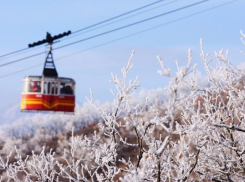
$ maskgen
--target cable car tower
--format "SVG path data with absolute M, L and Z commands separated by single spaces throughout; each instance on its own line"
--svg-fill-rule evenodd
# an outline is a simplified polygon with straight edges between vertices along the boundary
M 48 43 L 49 49 L 45 61 L 42 76 L 28 76 L 24 78 L 24 89 L 22 93 L 21 106 L 21 111 L 43 111 L 66 112 L 74 112 L 75 104 L 75 82 L 72 78 L 59 77 L 55 65 L 53 58 L 52 50 L 52 46 L 55 42 L 54 41 L 63 37 L 71 34 L 71 31 L 68 31 L 58 35 L 52 37 L 47 31 L 46 39 L 27 45 L 31 48 L 43 44 Z

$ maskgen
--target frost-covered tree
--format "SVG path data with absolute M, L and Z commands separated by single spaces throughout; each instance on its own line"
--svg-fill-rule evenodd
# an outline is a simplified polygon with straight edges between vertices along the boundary
M 100 107 L 94 102 L 91 90 L 88 101 L 97 111 L 104 120 L 94 127 L 94 132 L 86 135 L 76 135 L 74 129 L 69 142 L 69 149 L 65 148 L 61 158 L 54 151 L 46 152 L 44 147 L 39 155 L 34 152 L 23 159 L 16 147 L 16 161 L 9 162 L 10 156 L 0 157 L 0 168 L 3 181 L 91 181 L 95 182 L 114 181 L 130 182 L 151 181 L 245 181 L 245 123 L 244 119 L 245 111 L 245 72 L 232 64 L 229 59 L 227 51 L 214 52 L 218 62 L 216 67 L 212 67 L 209 55 L 204 52 L 203 45 L 201 39 L 201 55 L 207 75 L 208 83 L 205 87 L 199 85 L 195 72 L 196 65 L 192 65 L 192 57 L 191 50 L 188 51 L 187 66 L 180 67 L 176 61 L 177 69 L 176 75 L 165 67 L 161 57 L 157 57 L 161 67 L 159 74 L 170 78 L 170 83 L 165 89 L 165 98 L 162 104 L 155 105 L 150 102 L 150 94 L 146 97 L 144 102 L 135 102 L 133 95 L 134 90 L 140 86 L 138 79 L 127 81 L 127 77 L 133 66 L 132 62 L 133 52 L 126 67 L 122 69 L 122 78 L 112 74 L 112 82 L 116 87 L 117 92 L 112 92 L 115 99 L 110 108 Z M 244 39 L 245 35 L 241 32 Z

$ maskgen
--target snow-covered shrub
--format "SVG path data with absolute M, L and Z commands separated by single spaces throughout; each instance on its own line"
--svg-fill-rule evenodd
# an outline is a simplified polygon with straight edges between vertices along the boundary
M 81 133 L 76 135 L 74 131 L 69 139 L 69 149 L 65 148 L 61 157 L 53 151 L 46 152 L 44 147 L 39 154 L 33 153 L 23 159 L 16 148 L 16 161 L 10 162 L 8 157 L 0 157 L 0 166 L 3 176 L 3 180 L 26 181 L 113 181 L 133 182 L 148 181 L 245 181 L 245 123 L 244 119 L 245 111 L 245 72 L 232 65 L 228 57 L 228 52 L 224 53 L 223 50 L 215 54 L 218 61 L 217 67 L 211 67 L 209 55 L 204 53 L 201 39 L 201 53 L 208 79 L 208 85 L 204 87 L 197 84 L 197 79 L 195 75 L 195 65 L 191 65 L 192 55 L 189 49 L 187 65 L 182 67 L 177 66 L 176 75 L 164 66 L 162 59 L 157 57 L 162 70 L 157 72 L 170 78 L 170 84 L 166 87 L 164 102 L 160 105 L 150 104 L 150 94 L 145 98 L 145 102 L 137 104 L 135 101 L 133 91 L 140 86 L 138 79 L 127 81 L 127 76 L 133 67 L 132 60 L 133 52 L 126 67 L 122 69 L 122 78 L 112 74 L 112 83 L 116 86 L 117 92 L 113 93 L 115 100 L 109 109 L 97 106 L 93 99 L 93 95 L 91 90 L 88 100 L 104 120 L 94 127 L 95 132 L 87 134 Z M 58 142 L 65 144 L 65 138 Z M 62 147 L 57 150 L 61 153 Z

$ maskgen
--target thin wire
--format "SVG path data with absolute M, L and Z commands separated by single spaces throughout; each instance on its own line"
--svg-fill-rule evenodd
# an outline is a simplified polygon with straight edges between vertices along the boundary
M 178 22 L 182 20 L 187 19 L 194 16 L 210 11 L 227 5 L 235 2 L 240 0 L 235 0 L 215 6 L 211 8 L 205 9 L 207 10 L 200 11 L 196 13 L 194 13 L 190 15 L 167 22 L 153 27 L 148 29 L 131 34 L 127 36 L 122 37 L 105 43 L 94 46 L 84 50 L 67 55 L 56 59 L 56 62 L 65 58 L 78 54 L 94 49 L 100 47 L 116 42 L 133 36 L 140 34 L 156 29 L 173 23 Z M 25 69 L 24 69 L 8 74 L 1 76 L 0 79 L 6 77 L 22 72 L 39 66 L 43 65 L 43 63 L 29 67 Z
M 78 30 L 73 32 L 73 34 L 77 33 L 81 31 L 86 30 L 88 29 L 104 23 L 115 19 L 126 15 L 140 10 L 150 6 L 154 5 L 163 1 L 166 1 L 164 0 L 160 0 L 155 2 L 154 2 L 147 5 L 143 6 L 139 8 L 137 8 L 133 10 L 127 12 L 116 16 L 100 22 L 89 26 Z
M 11 56 L 0 58 L 0 63 L 2 61 L 16 56 L 29 52 L 42 48 L 44 47 L 35 47 L 31 49 L 28 48 L 26 51 L 24 49 L 21 53 L 20 51 L 19 54 L 9 55 Z M 23 53 L 23 51 L 24 51 L 24 52 Z
M 164 13 L 139 21 L 114 29 L 108 31 L 92 36 L 76 41 L 56 48 L 53 48 L 53 50 L 57 50 L 75 44 L 86 41 L 91 39 L 105 35 L 116 31 L 130 27 L 141 23 L 155 19 L 169 14 L 189 8 L 203 3 L 211 0 L 205 0 L 195 3 L 191 4 L 183 7 L 172 10 L 168 12 Z M 0 67 L 6 66 L 11 64 L 25 60 L 42 54 L 46 52 L 41 52 L 30 56 L 13 61 L 3 64 L 0 65 Z
M 172 1 L 168 3 L 166 3 L 162 5 L 155 7 L 139 13 L 135 14 L 131 16 L 129 16 L 125 18 L 120 19 L 116 21 L 103 25 L 96 28 L 91 29 L 84 32 L 81 32 L 72 36 L 72 35 L 67 37 L 60 40 L 60 42 L 65 41 L 72 38 L 76 37 L 82 34 L 83 34 L 99 29 L 115 23 L 125 20 L 138 15 L 151 11 L 155 9 L 156 9 L 160 8 L 169 4 L 175 3 L 176 2 L 181 0 L 175 0 L 173 1 Z M 11 55 L 6 58 L 5 55 L 2 55 L 3 58 L 0 57 L 0 61 L 13 57 L 17 56 L 21 54 L 23 54 L 27 52 L 33 51 L 37 49 L 41 48 L 43 47 L 38 47 L 34 48 L 31 49 L 27 48 L 29 50 L 24 52 L 22 52 L 18 51 L 21 53 L 12 55 L 12 53 L 7 54 L 9 55 Z M 145 6 L 143 7 L 149 7 L 149 5 Z M 144 8 L 141 7 L 139 10 Z M 73 31 L 72 34 L 74 34 Z M 159 2 L 161 1 L 156 1 Z M 152 5 L 154 4 L 149 4 Z M 128 12 L 127 14 L 129 14 Z M 24 49 L 22 50 L 24 51 Z M 14 51 L 13 53 L 15 53 Z
M 12 52 L 5 54 L 0 56 L 0 58 L 13 54 L 24 51 L 30 48 L 25 48 L 23 49 L 22 49 Z
M 143 14 L 150 11 L 163 7 L 167 5 L 172 4 L 178 1 L 181 1 L 179 0 L 175 0 L 170 2 L 169 2 L 159 6 L 143 11 L 139 13 L 134 14 L 125 18 L 122 18 L 118 20 L 114 21 L 110 23 L 105 24 L 95 28 L 87 30 L 88 31 L 81 32 L 74 35 L 69 36 L 61 40 L 63 41 L 73 38 L 86 33 L 91 32 L 93 31 L 107 26 L 121 21 L 134 17 L 138 15 Z
M 164 0 L 158 0 L 158 1 L 151 3 L 141 7 L 135 9 L 122 14 L 116 16 L 105 20 L 94 24 L 78 30 L 71 33 L 74 34 L 75 34 L 84 30 L 87 30 L 88 29 L 104 23 L 126 15 L 140 10 L 151 6 L 159 3 L 163 1 L 166 1 Z M 30 47 L 26 48 L 15 51 L 2 55 L 0 55 L 0 58 L 4 57 L 20 52 L 30 49 L 28 48 Z
M 204 1 L 199 1 L 199 2 L 188 5 L 174 10 L 172 10 L 168 12 L 157 15 L 152 17 L 135 22 L 121 27 L 104 32 L 96 35 L 79 40 L 62 46 L 55 48 L 53 49 L 55 50 L 69 46 L 75 44 L 88 40 L 104 35 L 117 31 L 123 29 L 136 25 L 141 23 L 155 19 L 169 14 L 174 13 L 178 11 L 180 11 L 184 9 L 190 8 L 190 7 L 206 2 L 211 0 L 202 0 Z
M 29 70 L 36 67 L 43 65 L 43 63 L 39 64 L 23 69 L 19 70 L 15 72 L 1 76 L 0 79 L 3 78 L 13 75 L 18 73 L 23 72 L 27 70 Z
M 30 58 L 44 54 L 46 51 L 42 52 L 40 52 L 36 54 L 31 55 L 23 58 L 17 59 L 17 60 L 2 64 L 1 63 L 0 67 L 8 66 L 7 65 L 22 61 Z

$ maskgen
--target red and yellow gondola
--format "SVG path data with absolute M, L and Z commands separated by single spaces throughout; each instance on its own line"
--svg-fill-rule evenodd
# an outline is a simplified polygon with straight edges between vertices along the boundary
M 52 52 L 52 45 L 54 40 L 59 39 L 72 33 L 69 31 L 52 37 L 48 32 L 45 39 L 41 41 L 35 42 L 33 44 L 29 44 L 29 48 L 36 46 L 46 43 L 50 46 L 49 51 L 45 60 L 43 72 L 42 76 L 27 76 L 24 78 L 23 91 L 21 97 L 21 111 L 43 111 L 66 112 L 74 112 L 75 108 L 75 82 L 72 78 L 59 77 L 54 63 Z
M 70 78 L 48 78 L 36 76 L 27 76 L 24 80 L 24 88 L 21 97 L 21 111 L 51 111 L 70 112 L 74 112 L 75 104 L 75 81 Z
M 21 111 L 49 111 L 70 112 L 74 112 L 75 104 L 75 80 L 68 78 L 50 78 L 35 76 L 27 76 L 24 80 L 24 85 L 22 94 L 21 99 Z

